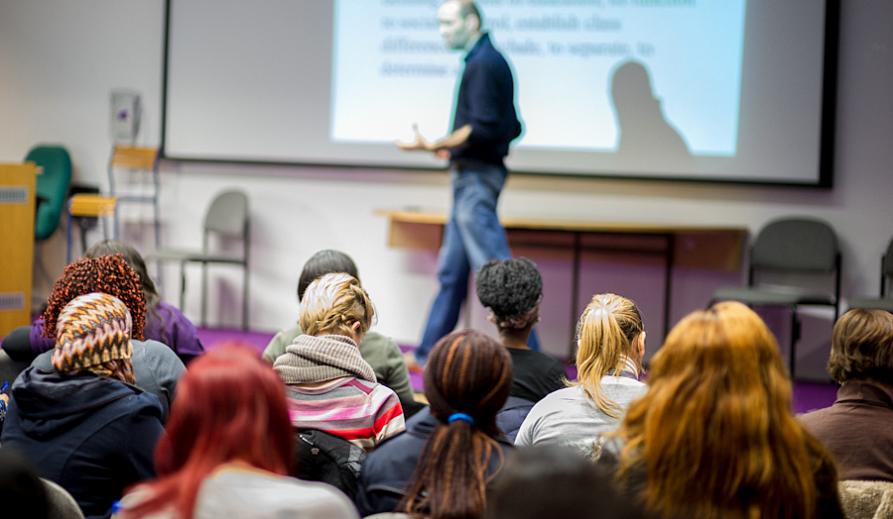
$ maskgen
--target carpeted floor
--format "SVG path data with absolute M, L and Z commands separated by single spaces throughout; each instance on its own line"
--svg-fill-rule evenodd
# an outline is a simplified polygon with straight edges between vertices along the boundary
M 251 347 L 261 353 L 275 333 L 268 332 L 246 331 L 235 329 L 199 329 L 199 335 L 206 348 L 211 349 L 225 343 L 240 343 Z M 794 409 L 796 413 L 801 413 L 831 405 L 834 401 L 836 393 L 836 385 L 829 383 L 797 381 L 794 385 Z M 423 391 L 422 374 L 410 373 L 412 387 L 417 391 Z M 577 375 L 574 366 L 568 366 L 568 377 L 572 379 Z M 404 350 L 408 350 L 412 347 L 403 347 Z

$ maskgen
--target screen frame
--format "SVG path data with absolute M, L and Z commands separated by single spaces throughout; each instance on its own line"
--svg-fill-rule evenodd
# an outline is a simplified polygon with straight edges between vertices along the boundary
M 839 40 L 841 0 L 825 0 L 822 84 L 821 89 L 821 114 L 819 144 L 818 176 L 815 181 L 799 182 L 787 180 L 778 181 L 692 177 L 681 175 L 651 175 L 643 173 L 629 173 L 609 174 L 602 172 L 574 173 L 563 171 L 549 172 L 512 169 L 511 174 L 549 178 L 553 177 L 600 180 L 663 181 L 674 183 L 718 184 L 752 186 L 800 187 L 829 189 L 833 187 L 833 176 L 835 153 L 837 92 L 838 84 Z M 170 28 L 171 5 L 174 0 L 164 0 L 163 31 L 161 117 L 159 155 L 162 160 L 179 163 L 222 164 L 283 167 L 288 166 L 375 171 L 407 171 L 430 172 L 433 168 L 422 166 L 340 163 L 336 161 L 325 162 L 223 159 L 211 157 L 185 157 L 168 154 L 166 148 L 167 104 L 169 84 Z

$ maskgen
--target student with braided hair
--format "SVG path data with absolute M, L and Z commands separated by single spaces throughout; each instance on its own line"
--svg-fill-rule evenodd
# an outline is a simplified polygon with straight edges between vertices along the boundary
M 86 517 L 106 517 L 114 501 L 120 498 L 127 487 L 154 476 L 153 451 L 162 431 L 162 410 L 157 398 L 134 386 L 133 347 L 131 339 L 133 319 L 125 303 L 113 296 L 101 293 L 92 293 L 72 298 L 51 321 L 57 338 L 48 368 L 31 366 L 20 375 L 13 386 L 9 411 L 2 435 L 3 449 L 18 449 L 38 470 L 40 476 L 61 485 L 74 497 Z
M 299 312 L 299 323 L 304 334 L 297 337 L 274 362 L 274 369 L 286 385 L 291 423 L 297 429 L 317 429 L 348 441 L 368 451 L 382 441 L 404 430 L 404 417 L 400 402 L 394 391 L 379 383 L 371 366 L 362 357 L 358 345 L 373 322 L 375 310 L 369 297 L 356 278 L 344 273 L 330 273 L 315 280 L 306 288 Z
M 506 402 L 512 383 L 511 357 L 497 341 L 480 332 L 466 330 L 452 333 L 438 341 L 430 355 L 425 370 L 425 393 L 431 406 L 409 419 L 407 432 L 388 441 L 369 454 L 364 463 L 355 502 L 362 516 L 380 512 L 402 512 L 431 519 L 483 517 L 487 488 L 490 481 L 501 468 L 505 458 L 512 448 L 497 426 L 497 415 Z
M 578 348 L 576 358 L 579 379 L 569 387 L 552 393 L 535 405 L 523 423 L 515 441 L 516 446 L 558 443 L 575 447 L 588 456 L 592 453 L 601 434 L 615 430 L 630 403 L 643 395 L 646 390 L 645 384 L 639 381 L 645 349 L 645 332 L 641 313 L 633 301 L 618 295 L 609 293 L 595 295 L 580 317 L 577 328 Z

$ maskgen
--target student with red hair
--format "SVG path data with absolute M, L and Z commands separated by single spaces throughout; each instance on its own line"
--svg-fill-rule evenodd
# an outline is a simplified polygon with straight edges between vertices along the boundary
M 284 386 L 272 369 L 246 347 L 224 346 L 195 360 L 181 382 L 165 434 L 159 443 L 154 457 L 159 479 L 137 487 L 120 502 L 117 517 L 125 519 L 142 517 L 188 519 L 200 517 L 282 517 L 291 515 L 309 518 L 354 518 L 357 514 L 348 499 L 327 485 L 302 481 L 287 477 L 292 457 L 293 441 Z

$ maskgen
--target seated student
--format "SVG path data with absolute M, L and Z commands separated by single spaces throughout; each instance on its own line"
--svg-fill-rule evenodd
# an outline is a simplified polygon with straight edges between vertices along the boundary
M 357 346 L 372 323 L 375 313 L 371 300 L 356 278 L 343 273 L 325 275 L 310 283 L 303 297 L 299 314 L 299 321 L 304 334 L 297 337 L 275 361 L 274 368 L 286 385 L 291 420 L 295 429 L 317 429 L 352 442 L 368 451 L 385 439 L 403 431 L 405 427 L 402 408 L 399 400 L 392 390 L 378 383 L 372 368 L 362 357 Z
M 45 334 L 55 335 L 57 317 L 62 308 L 77 296 L 96 292 L 109 294 L 121 300 L 127 307 L 132 317 L 133 328 L 132 333 L 133 354 L 132 361 L 137 386 L 157 396 L 162 406 L 163 417 L 166 417 L 175 393 L 177 382 L 185 371 L 184 365 L 170 348 L 158 342 L 150 340 L 143 341 L 146 312 L 146 304 L 139 277 L 122 256 L 118 254 L 93 258 L 82 258 L 66 266 L 62 276 L 55 282 L 43 314 Z M 44 370 L 51 369 L 52 350 L 38 355 L 31 365 Z
M 134 248 L 121 242 L 107 240 L 96 244 L 86 250 L 85 257 L 90 258 L 120 254 L 139 277 L 140 285 L 147 305 L 143 336 L 147 339 L 155 340 L 173 349 L 184 364 L 188 364 L 192 359 L 204 353 L 204 347 L 199 339 L 194 325 L 175 307 L 166 302 L 161 301 L 154 283 L 148 273 L 144 260 Z M 36 320 L 32 326 L 20 328 L 4 341 L 3 347 L 14 358 L 30 358 L 42 352 L 53 349 L 54 340 L 52 335 L 45 335 L 45 320 L 42 316 Z
M 548 443 L 558 443 L 576 447 L 585 454 L 590 454 L 598 435 L 615 430 L 624 412 L 631 402 L 644 394 L 647 386 L 638 380 L 641 371 L 645 348 L 645 332 L 641 314 L 633 301 L 614 294 L 599 294 L 594 296 L 580 317 L 577 330 L 578 345 L 576 359 L 579 380 L 570 387 L 553 392 L 534 406 L 523 423 L 515 441 L 516 447 Z
M 398 511 L 421 515 L 434 519 L 446 517 L 482 517 L 487 484 L 492 476 L 498 472 L 511 446 L 496 425 L 496 416 L 508 397 L 511 385 L 511 360 L 505 349 L 495 340 L 479 332 L 467 330 L 453 333 L 441 339 L 432 350 L 425 368 L 425 394 L 431 405 L 410 419 L 408 431 L 384 443 L 369 454 L 363 464 L 355 504 L 362 515 Z
M 775 340 L 768 328 L 752 310 L 737 302 L 721 302 L 706 310 L 693 312 L 676 325 L 652 360 L 647 394 L 631 405 L 616 435 L 620 443 L 618 478 L 626 492 L 639 497 L 648 510 L 658 517 L 737 518 L 843 518 L 838 494 L 836 469 L 829 453 L 794 417 L 791 410 L 792 389 Z
M 619 494 L 609 473 L 571 449 L 554 445 L 548 445 L 520 449 L 511 457 L 495 479 L 487 502 L 486 519 L 536 519 L 552 517 L 557 518 L 592 519 L 636 519 L 644 517 L 643 512 Z
M 86 517 L 105 517 L 114 501 L 121 497 L 126 487 L 154 476 L 152 456 L 156 443 L 163 431 L 161 408 L 156 397 L 134 386 L 134 373 L 131 361 L 131 316 L 124 302 L 108 294 L 94 293 L 76 297 L 67 304 L 53 321 L 57 339 L 51 360 L 54 369 L 27 368 L 15 382 L 2 438 L 3 449 L 11 448 L 19 451 L 37 468 L 41 477 L 57 483 L 71 493 Z
M 513 381 L 510 395 L 536 403 L 551 392 L 564 388 L 566 376 L 564 365 L 553 357 L 530 349 L 527 342 L 533 326 L 539 319 L 539 309 L 542 298 L 542 279 L 535 263 L 525 258 L 492 261 L 483 266 L 477 275 L 476 291 L 481 304 L 490 311 L 489 319 L 497 326 L 502 344 L 506 347 L 512 360 Z
M 840 386 L 835 403 L 830 407 L 799 416 L 801 421 L 833 454 L 838 464 L 841 480 L 880 480 L 893 482 L 893 314 L 880 310 L 853 309 L 844 314 L 834 325 L 828 369 L 830 375 Z
M 271 368 L 246 347 L 231 345 L 220 347 L 196 360 L 181 381 L 180 396 L 175 403 L 165 433 L 154 455 L 160 479 L 137 486 L 119 503 L 117 518 L 187 519 L 202 517 L 268 517 L 353 518 L 357 515 L 348 499 L 329 486 L 286 477 L 292 454 L 292 432 L 283 385 Z
M 419 407 L 415 402 L 407 368 L 398 345 L 393 339 L 370 330 L 363 337 L 359 345 L 360 353 L 373 369 L 379 383 L 390 388 L 397 394 L 405 411 Z M 299 278 L 297 293 L 298 303 L 302 301 L 306 290 L 310 283 L 325 274 L 334 273 L 346 273 L 359 280 L 358 270 L 353 260 L 345 253 L 335 250 L 322 250 L 317 252 L 305 263 Z M 263 352 L 263 358 L 272 364 L 298 336 L 304 332 L 299 324 L 275 335 Z

